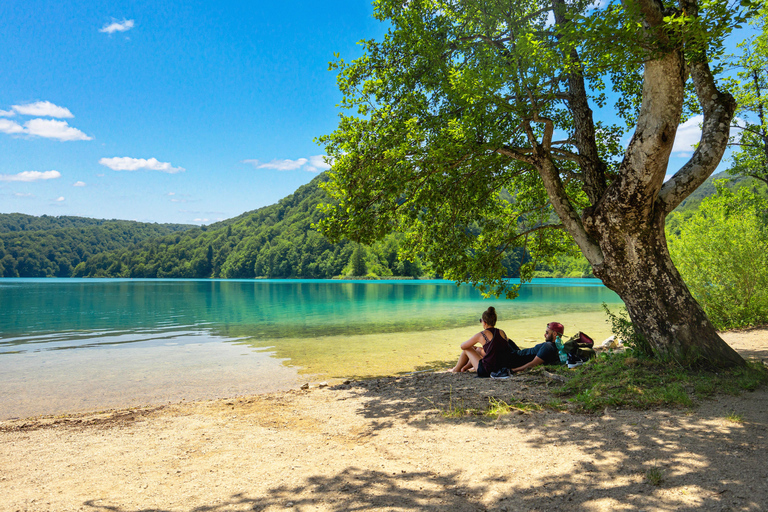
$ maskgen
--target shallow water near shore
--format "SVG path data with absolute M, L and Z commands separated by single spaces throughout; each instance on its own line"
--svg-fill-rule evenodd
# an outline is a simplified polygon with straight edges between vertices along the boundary
M 500 328 L 523 347 L 541 341 L 546 322 L 556 320 L 566 325 L 566 335 L 584 330 L 599 342 L 610 334 L 601 305 L 604 301 L 617 310 L 622 302 L 596 280 L 579 279 L 536 280 L 522 288 L 519 300 L 485 299 L 474 288 L 441 281 L 204 280 L 7 279 L 0 279 L 0 419 L 257 393 L 290 388 L 310 380 L 369 377 L 448 367 L 457 356 L 458 345 L 477 331 L 481 312 L 491 304 L 498 310 Z

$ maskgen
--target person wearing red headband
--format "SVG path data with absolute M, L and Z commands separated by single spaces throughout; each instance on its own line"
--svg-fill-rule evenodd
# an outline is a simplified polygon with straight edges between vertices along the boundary
M 538 344 L 531 348 L 512 351 L 512 364 L 511 373 L 517 373 L 544 364 L 560 364 L 560 360 L 556 343 L 556 339 L 561 337 L 564 333 L 564 327 L 561 323 L 555 322 L 551 322 L 547 324 L 545 334 L 545 342 Z

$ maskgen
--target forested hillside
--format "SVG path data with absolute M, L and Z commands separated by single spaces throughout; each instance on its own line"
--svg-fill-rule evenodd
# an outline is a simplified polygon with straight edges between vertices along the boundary
M 175 224 L 154 224 L 129 221 L 90 219 L 78 217 L 55 217 L 47 216 L 37 217 L 20 214 L 0 214 L 0 277 L 70 277 L 77 265 L 96 254 L 129 246 L 150 238 L 182 232 L 195 226 Z
M 19 214 L 0 214 L 0 277 L 118 277 L 151 278 L 160 277 L 191 278 L 330 278 L 341 275 L 390 277 L 395 276 L 418 276 L 429 273 L 419 262 L 399 261 L 398 254 L 400 235 L 391 235 L 372 246 L 363 246 L 347 241 L 333 244 L 310 227 L 319 220 L 318 204 L 327 200 L 325 192 L 317 186 L 326 176 L 321 174 L 311 182 L 277 203 L 210 226 L 197 227 L 189 225 L 157 224 L 69 217 L 32 216 Z M 581 254 L 551 262 L 539 262 L 536 277 L 591 277 L 591 269 Z M 673 229 L 696 211 L 701 199 L 715 192 L 713 181 L 726 177 L 721 174 L 712 177 L 669 217 Z M 506 262 L 512 278 L 517 275 L 517 264 L 520 254 L 511 254 Z M 760 186 L 751 179 L 740 179 L 734 186 Z
M 10 232 L 37 231 L 68 228 L 73 227 L 88 227 L 102 225 L 110 221 L 108 220 L 69 216 L 62 216 L 58 217 L 45 215 L 39 217 L 18 213 L 12 213 L 10 214 L 0 214 L 0 234 Z
M 329 278 L 344 274 L 387 276 L 417 276 L 422 270 L 418 264 L 399 261 L 397 257 L 397 236 L 390 237 L 372 247 L 364 247 L 345 240 L 334 245 L 310 227 L 320 219 L 316 205 L 327 199 L 325 193 L 317 186 L 326 176 L 320 175 L 311 182 L 277 203 L 212 226 L 192 229 L 182 234 L 145 240 L 136 246 L 96 255 L 76 267 L 73 275 L 79 277 L 122 277 L 241 278 L 267 277 L 274 278 Z
M 672 233 L 679 234 L 681 226 L 697 212 L 702 202 L 705 198 L 713 196 L 716 192 L 715 181 L 726 180 L 726 187 L 735 191 L 744 188 L 748 189 L 753 194 L 759 196 L 768 197 L 768 187 L 754 178 L 746 176 L 731 176 L 725 172 L 721 172 L 710 177 L 695 191 L 687 198 L 667 217 L 666 222 L 667 229 Z

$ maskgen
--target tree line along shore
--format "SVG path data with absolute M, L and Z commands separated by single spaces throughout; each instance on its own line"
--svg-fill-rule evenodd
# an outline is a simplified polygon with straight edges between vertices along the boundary
M 57 217 L 17 214 L 0 214 L 0 277 L 193 278 L 318 278 L 325 279 L 351 277 L 374 279 L 436 277 L 423 262 L 400 259 L 398 252 L 403 236 L 396 234 L 387 235 L 382 241 L 367 246 L 345 240 L 333 244 L 313 228 L 321 216 L 317 206 L 329 198 L 319 186 L 326 178 L 322 175 L 277 203 L 207 226 L 149 223 L 64 216 Z M 580 253 L 536 262 L 535 277 L 593 277 L 590 266 Z M 714 180 L 723 176 L 714 176 L 680 206 L 667 222 L 673 232 L 679 233 L 681 225 L 697 211 L 702 199 L 715 193 Z M 530 261 L 530 255 L 519 249 L 510 252 L 505 261 L 509 278 L 517 278 L 521 262 Z M 742 179 L 734 182 L 734 186 L 758 190 L 760 186 Z

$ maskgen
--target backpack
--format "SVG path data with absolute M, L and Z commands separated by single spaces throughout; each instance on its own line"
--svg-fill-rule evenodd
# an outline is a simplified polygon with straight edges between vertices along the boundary
M 593 358 L 597 355 L 593 349 L 594 343 L 592 338 L 582 332 L 579 332 L 567 340 L 564 344 L 564 351 L 569 356 L 568 360 L 575 359 L 585 361 Z

